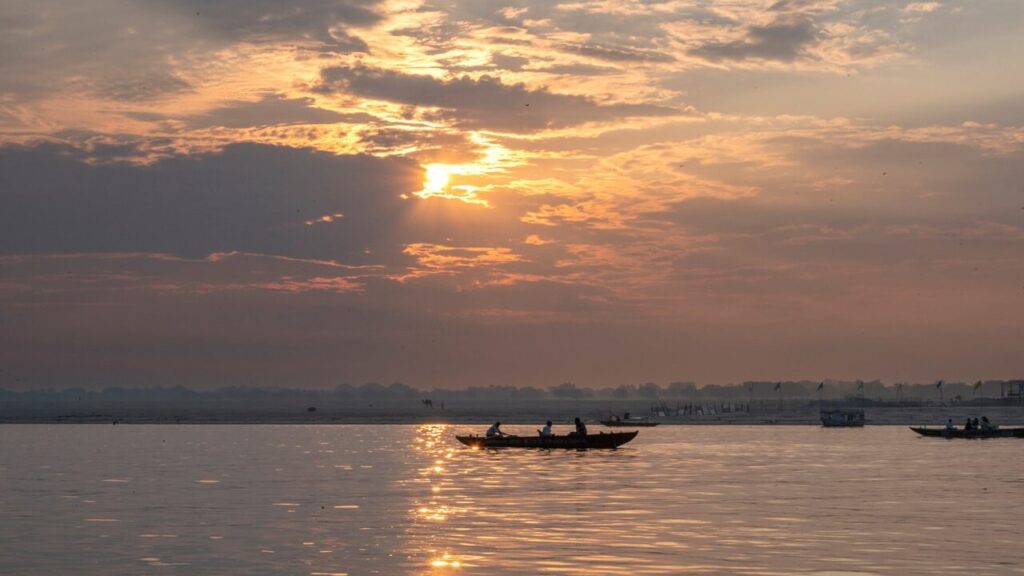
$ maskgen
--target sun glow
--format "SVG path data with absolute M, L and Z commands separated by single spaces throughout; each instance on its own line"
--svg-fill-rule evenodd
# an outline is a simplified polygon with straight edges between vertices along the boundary
M 470 137 L 471 141 L 482 148 L 482 153 L 478 161 L 462 164 L 432 163 L 424 165 L 425 175 L 422 189 L 415 193 L 418 197 L 425 199 L 436 197 L 455 200 L 489 207 L 488 201 L 477 194 L 490 186 L 464 183 L 453 183 L 453 177 L 469 177 L 502 174 L 507 168 L 520 164 L 512 159 L 512 153 L 508 149 L 477 133 L 473 133 Z

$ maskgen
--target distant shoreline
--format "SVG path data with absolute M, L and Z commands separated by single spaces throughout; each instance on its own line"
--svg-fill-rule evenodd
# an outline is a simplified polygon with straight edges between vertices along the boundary
M 608 416 L 594 414 L 592 407 L 581 407 L 577 412 L 565 406 L 552 407 L 548 410 L 537 406 L 515 410 L 507 406 L 493 409 L 410 412 L 381 410 L 373 413 L 362 413 L 351 411 L 284 412 L 268 413 L 214 413 L 169 415 L 136 410 L 112 411 L 108 413 L 64 414 L 0 415 L 0 424 L 106 424 L 203 425 L 421 425 L 432 424 L 485 426 L 497 420 L 509 425 L 540 425 L 549 418 L 558 426 L 568 426 L 576 414 L 592 425 L 604 429 L 597 421 Z M 1024 406 L 937 406 L 933 407 L 887 407 L 865 408 L 867 425 L 943 425 L 950 417 L 958 427 L 967 418 L 986 416 L 998 425 L 1024 425 Z M 652 416 L 651 420 L 663 426 L 748 425 L 770 426 L 775 425 L 794 425 L 821 426 L 817 407 L 791 410 L 743 412 L 708 415 Z M 648 416 L 635 410 L 633 416 Z

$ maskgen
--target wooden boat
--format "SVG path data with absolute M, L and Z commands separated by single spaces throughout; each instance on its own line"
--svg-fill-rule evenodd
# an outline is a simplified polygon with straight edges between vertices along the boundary
M 834 409 L 830 410 L 820 410 L 820 417 L 823 427 L 863 427 L 865 423 L 865 418 L 863 410 L 855 409 Z
M 638 431 L 621 432 L 590 434 L 583 436 L 568 435 L 543 437 L 539 436 L 507 436 L 488 437 L 475 435 L 456 436 L 457 440 L 465 445 L 476 448 L 554 448 L 577 449 L 600 448 L 616 448 L 631 441 L 638 435 Z
M 630 419 L 626 420 L 601 420 L 600 423 L 605 426 L 610 427 L 653 427 L 658 425 L 658 422 L 654 422 L 644 419 Z
M 1008 438 L 1013 437 L 1020 438 L 1024 438 L 1024 428 L 999 428 L 992 430 L 969 430 L 960 429 L 948 430 L 944 428 L 910 427 L 911 430 L 923 436 L 933 437 L 954 438 L 980 439 L 993 438 Z

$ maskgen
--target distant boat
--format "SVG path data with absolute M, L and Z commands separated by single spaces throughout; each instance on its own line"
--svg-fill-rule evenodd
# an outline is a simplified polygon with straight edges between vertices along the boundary
M 615 448 L 631 441 L 638 435 L 638 431 L 627 432 L 601 433 L 582 436 L 569 435 L 561 436 L 501 436 L 489 437 L 474 435 L 456 436 L 457 440 L 467 446 L 478 448 L 563 448 L 567 449 L 610 448 Z
M 604 420 L 598 421 L 603 425 L 609 427 L 653 427 L 658 425 L 660 423 L 650 421 L 645 418 L 637 418 L 635 419 L 616 419 Z
M 1020 438 L 1024 438 L 1024 428 L 997 428 L 993 430 L 970 430 L 958 429 L 948 430 L 944 428 L 910 427 L 911 430 L 923 436 L 933 437 L 954 438 L 980 439 L 993 438 L 1008 438 L 1013 437 Z
M 828 427 L 863 427 L 865 423 L 865 418 L 863 410 L 857 409 L 833 409 L 831 410 L 822 410 L 820 413 L 820 418 L 823 426 Z

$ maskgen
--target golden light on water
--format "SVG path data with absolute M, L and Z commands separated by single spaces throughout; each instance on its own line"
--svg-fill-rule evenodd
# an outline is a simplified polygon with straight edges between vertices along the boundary
M 453 479 L 444 465 L 449 459 L 449 466 L 454 469 L 451 459 L 454 451 L 449 442 L 450 427 L 446 425 L 429 424 L 419 426 L 416 431 L 415 447 L 424 458 L 418 472 L 418 481 L 430 486 L 430 490 L 414 500 L 410 514 L 413 520 L 412 524 L 420 530 L 432 531 L 468 513 L 468 508 L 443 496 L 442 487 L 452 488 Z M 429 555 L 423 560 L 434 570 L 457 570 L 462 568 L 467 557 L 454 555 L 450 550 L 429 549 Z
M 445 554 L 440 558 L 438 558 L 431 561 L 431 566 L 437 568 L 454 568 L 456 569 L 461 568 L 461 562 L 456 559 L 452 559 L 449 554 Z

